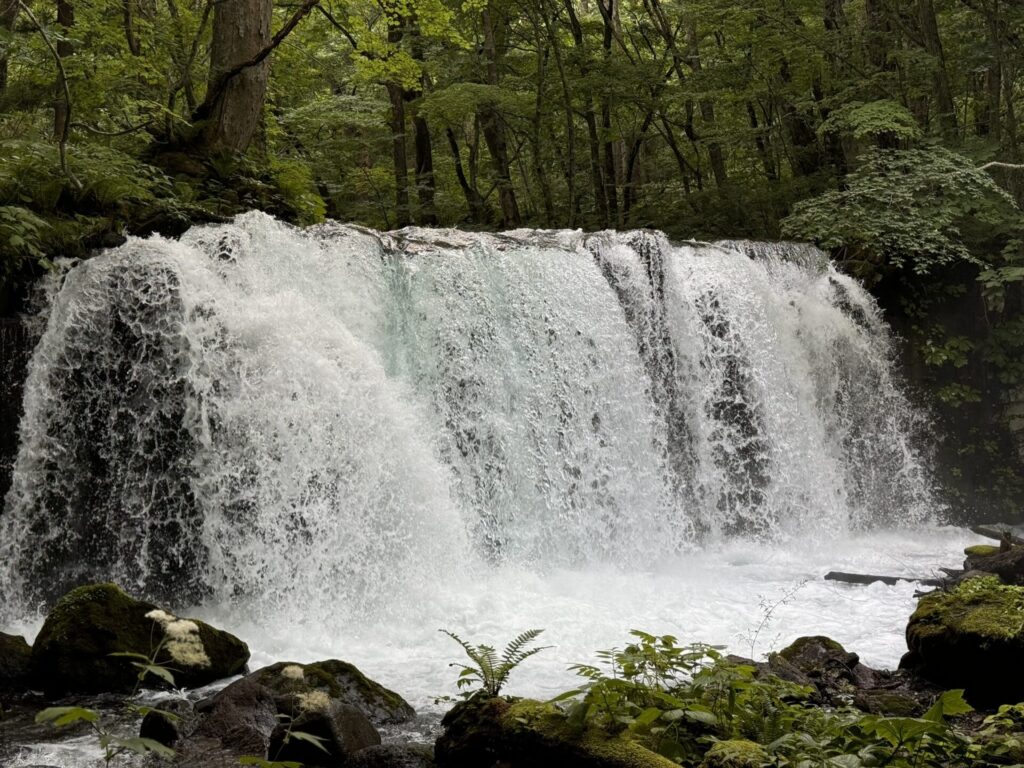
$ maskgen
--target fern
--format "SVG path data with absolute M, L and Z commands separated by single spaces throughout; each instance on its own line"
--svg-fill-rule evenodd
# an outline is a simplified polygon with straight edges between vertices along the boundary
M 539 629 L 527 630 L 508 643 L 499 658 L 496 648 L 487 644 L 472 645 L 451 631 L 441 629 L 441 631 L 459 644 L 473 664 L 469 665 L 456 662 L 449 665 L 461 669 L 456 685 L 461 689 L 479 685 L 478 690 L 468 691 L 465 695 L 470 696 L 480 692 L 492 697 L 498 696 L 512 671 L 527 659 L 551 646 L 529 647 L 543 631 Z

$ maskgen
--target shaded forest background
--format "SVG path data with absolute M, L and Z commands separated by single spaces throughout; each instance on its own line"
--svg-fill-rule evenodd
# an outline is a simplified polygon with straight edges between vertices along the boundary
M 944 478 L 956 511 L 1019 518 L 1024 492 L 1021 452 L 1024 442 L 1024 214 L 1024 132 L 1024 2 L 1009 0 L 306 0 L 0 0 L 0 316 L 22 309 L 27 287 L 58 256 L 81 256 L 133 234 L 177 234 L 196 221 L 217 221 L 255 206 L 302 225 L 332 218 L 388 229 L 412 224 L 487 229 L 530 227 L 657 228 L 676 238 L 785 238 L 814 240 L 872 289 L 903 339 L 908 376 L 942 425 Z

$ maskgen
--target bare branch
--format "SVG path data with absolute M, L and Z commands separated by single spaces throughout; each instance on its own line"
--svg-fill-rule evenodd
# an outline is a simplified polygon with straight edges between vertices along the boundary
M 1012 170 L 1024 170 L 1024 164 L 1014 164 L 997 161 L 992 161 L 979 167 L 978 170 L 986 170 L 992 168 L 1002 168 Z

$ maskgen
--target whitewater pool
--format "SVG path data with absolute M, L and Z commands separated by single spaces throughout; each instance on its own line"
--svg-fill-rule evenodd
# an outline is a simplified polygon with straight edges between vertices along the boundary
M 853 586 L 821 579 L 829 570 L 924 577 L 940 575 L 939 566 L 958 567 L 964 547 L 980 539 L 961 528 L 939 527 L 906 531 L 873 532 L 833 541 L 795 541 L 782 546 L 733 541 L 650 566 L 649 572 L 626 572 L 612 567 L 539 573 L 514 568 L 488 569 L 440 581 L 418 594 L 398 595 L 363 624 L 347 618 L 343 625 L 332 615 L 304 615 L 301 604 L 282 615 L 251 620 L 243 606 L 205 606 L 193 613 L 239 635 L 251 646 L 253 668 L 284 660 L 305 662 L 341 657 L 407 698 L 418 710 L 437 708 L 435 697 L 454 694 L 456 672 L 447 665 L 460 659 L 461 649 L 437 629 L 448 628 L 474 644 L 484 642 L 500 646 L 527 628 L 544 628 L 541 644 L 554 646 L 529 660 L 510 677 L 509 694 L 543 697 L 573 686 L 569 664 L 593 660 L 594 651 L 626 643 L 630 629 L 675 635 L 683 642 L 699 641 L 726 646 L 730 652 L 760 658 L 805 634 L 823 634 L 834 638 L 872 667 L 895 668 L 905 650 L 904 629 L 915 602 L 916 584 Z M 7 629 L 35 634 L 39 621 L 27 621 Z
M 334 657 L 350 661 L 371 677 L 401 693 L 422 714 L 442 711 L 451 705 L 434 701 L 440 696 L 456 694 L 454 661 L 460 661 L 461 648 L 436 630 L 448 628 L 471 642 L 501 645 L 527 628 L 544 628 L 541 643 L 552 646 L 513 672 L 506 693 L 543 698 L 574 686 L 575 677 L 566 667 L 575 662 L 594 662 L 593 651 L 625 644 L 630 629 L 673 634 L 685 642 L 696 641 L 725 645 L 730 652 L 760 658 L 803 634 L 827 634 L 875 668 L 895 668 L 905 650 L 904 627 L 916 603 L 914 582 L 852 586 L 821 579 L 830 570 L 925 577 L 939 575 L 939 566 L 957 567 L 964 547 L 979 539 L 961 528 L 935 527 L 923 529 L 873 532 L 828 542 L 805 541 L 771 546 L 735 540 L 669 561 L 650 563 L 650 572 L 625 572 L 612 568 L 592 568 L 582 571 L 558 570 L 543 574 L 516 569 L 482 569 L 469 576 L 455 575 L 418 594 L 398 595 L 364 624 L 352 621 L 341 627 L 335 615 L 304 615 L 300 604 L 286 614 L 254 621 L 243 606 L 204 606 L 191 612 L 241 636 L 252 648 L 252 669 L 281 660 L 308 662 Z M 97 756 L 88 740 L 34 745 L 15 765 L 49 764 L 70 768 L 95 765 Z M 27 618 L 3 629 L 34 636 L 41 621 Z

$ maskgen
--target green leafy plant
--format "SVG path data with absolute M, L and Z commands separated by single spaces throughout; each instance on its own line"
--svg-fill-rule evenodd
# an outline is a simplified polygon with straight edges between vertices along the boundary
M 539 629 L 527 630 L 508 643 L 500 656 L 494 647 L 484 644 L 473 646 L 454 633 L 442 628 L 440 631 L 459 643 L 473 664 L 469 665 L 454 662 L 450 665 L 461 669 L 456 685 L 461 689 L 479 686 L 476 690 L 465 692 L 466 697 L 480 692 L 488 696 L 498 696 L 512 671 L 528 658 L 551 646 L 529 647 L 543 631 Z

